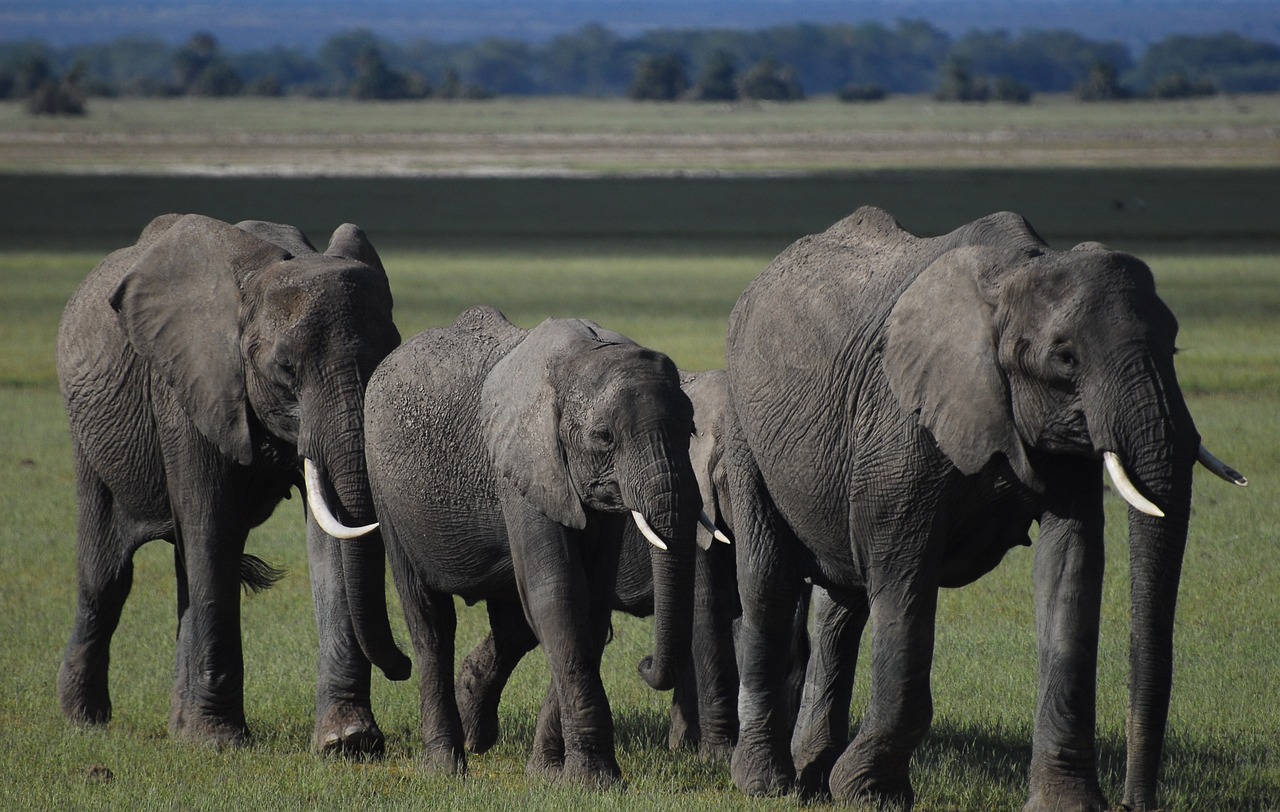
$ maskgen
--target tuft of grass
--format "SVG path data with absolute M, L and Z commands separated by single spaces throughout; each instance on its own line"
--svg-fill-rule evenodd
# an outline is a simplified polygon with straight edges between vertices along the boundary
M 603 665 L 626 785 L 605 793 L 584 792 L 525 778 L 524 767 L 548 677 L 541 653 L 531 653 L 516 671 L 499 710 L 504 734 L 492 752 L 471 757 L 466 780 L 436 776 L 421 768 L 416 684 L 374 679 L 375 710 L 389 740 L 385 760 L 349 763 L 310 754 L 316 644 L 299 501 L 286 502 L 250 539 L 249 550 L 287 573 L 276 587 L 243 599 L 247 710 L 256 741 L 246 749 L 221 752 L 171 741 L 165 734 L 175 632 L 172 551 L 163 543 L 146 544 L 135 557 L 135 585 L 113 646 L 111 673 L 115 718 L 105 731 L 70 728 L 58 712 L 54 680 L 72 618 L 74 595 L 74 490 L 69 445 L 53 369 L 53 338 L 63 302 L 104 251 L 0 250 L 0 329 L 6 350 L 0 365 L 0 572 L 0 724 L 5 755 L 0 760 L 0 807 L 30 809 L 413 809 L 504 810 L 799 809 L 798 799 L 748 799 L 734 789 L 726 767 L 665 750 L 669 695 L 651 692 L 635 674 L 635 663 L 650 650 L 651 624 L 620 616 Z M 1273 810 L 1280 798 L 1280 649 L 1274 642 L 1280 619 L 1280 445 L 1275 443 L 1280 329 L 1280 253 L 1264 246 L 1162 245 L 1127 247 L 1147 259 L 1182 326 L 1179 373 L 1206 444 L 1252 479 L 1243 490 L 1198 473 L 1177 623 L 1175 684 L 1162 784 L 1162 804 L 1179 810 Z M 558 246 L 549 242 L 389 246 L 383 249 L 403 335 L 450 322 L 467 305 L 493 303 L 524 327 L 551 315 L 585 316 L 668 353 L 685 369 L 708 369 L 722 365 L 724 322 L 739 293 L 780 247 L 766 243 L 580 241 Z M 913 764 L 918 810 L 1015 809 L 1024 801 L 1036 685 L 1030 549 L 1017 548 L 986 579 L 940 596 L 934 678 L 935 724 Z M 1099 755 L 1104 791 L 1118 802 L 1123 779 L 1128 635 L 1124 504 L 1110 494 L 1099 685 Z M 458 652 L 461 659 L 487 632 L 484 609 L 459 605 Z M 865 650 L 849 721 L 856 728 L 868 691 Z M 389 592 L 394 630 L 403 644 L 408 638 L 393 590 Z

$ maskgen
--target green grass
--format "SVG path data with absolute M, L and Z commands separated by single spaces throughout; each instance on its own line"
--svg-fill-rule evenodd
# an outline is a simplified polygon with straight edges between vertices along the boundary
M 1280 95 L 1083 104 L 1068 96 L 1043 95 L 1026 105 L 940 103 L 921 96 L 900 96 L 875 104 L 843 104 L 827 96 L 799 103 L 671 104 L 637 103 L 621 99 L 515 98 L 476 102 L 367 102 L 303 99 L 94 99 L 85 118 L 29 116 L 20 102 L 0 103 L 0 171 L 145 171 L 379 174 L 525 172 L 799 172 L 901 167 L 1118 166 L 1274 166 L 1276 126 L 1280 125 Z
M 645 688 L 633 665 L 648 650 L 649 624 L 621 617 L 604 665 L 628 787 L 601 795 L 561 789 L 524 779 L 523 766 L 547 675 L 537 653 L 525 659 L 506 694 L 502 712 L 505 736 L 493 752 L 471 758 L 468 780 L 445 780 L 418 770 L 416 684 L 375 680 L 375 710 L 390 739 L 385 761 L 351 764 L 309 754 L 315 646 L 299 504 L 291 501 L 251 537 L 249 549 L 290 571 L 276 589 L 244 600 L 247 714 L 258 741 L 243 751 L 215 752 L 170 741 L 165 732 L 173 655 L 174 597 L 171 553 L 163 543 L 139 551 L 134 589 L 113 647 L 112 678 L 115 718 L 105 732 L 68 727 L 58 712 L 53 682 L 71 621 L 74 596 L 74 497 L 68 439 L 53 370 L 53 338 L 63 301 L 109 245 L 99 250 L 0 250 L 0 437 L 0 706 L 0 807 L 11 809 L 548 809 L 795 809 L 795 800 L 748 800 L 732 788 L 726 769 L 665 751 L 666 696 Z M 1276 645 L 1280 616 L 1280 443 L 1275 442 L 1280 385 L 1280 249 L 1273 245 L 1151 245 L 1126 247 L 1147 258 L 1182 326 L 1178 370 L 1206 443 L 1251 477 L 1247 490 L 1199 474 L 1178 617 L 1176 674 L 1162 795 L 1166 807 L 1179 810 L 1273 810 L 1280 802 L 1280 646 Z M 672 355 L 683 368 L 703 369 L 722 365 L 724 321 L 739 292 L 779 247 L 766 242 L 631 241 L 454 243 L 445 247 L 384 246 L 403 335 L 447 322 L 471 303 L 493 303 L 525 327 L 551 315 L 585 315 Z M 919 810 L 1017 809 L 1025 794 L 1035 690 L 1035 649 L 1029 549 L 1015 549 L 997 571 L 970 587 L 942 594 L 934 677 L 936 724 L 914 763 Z M 1099 673 L 1099 732 L 1104 789 L 1117 802 L 1123 774 L 1127 625 L 1126 553 L 1122 504 L 1108 500 L 1107 576 Z M 483 611 L 461 610 L 460 655 L 485 632 Z M 866 700 L 866 670 L 859 677 L 853 720 Z M 397 633 L 405 641 L 404 625 L 392 607 Z

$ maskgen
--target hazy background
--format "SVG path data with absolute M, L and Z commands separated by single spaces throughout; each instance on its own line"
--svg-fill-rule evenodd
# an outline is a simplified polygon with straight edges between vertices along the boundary
M 1066 28 L 1092 38 L 1120 40 L 1137 50 L 1175 33 L 1199 34 L 1232 31 L 1257 39 L 1280 42 L 1280 3 L 1273 0 L 887 0 L 536 0 L 471 0 L 467 2 L 437 2 L 418 0 L 301 0 L 185 2 L 87 2 L 83 0 L 6 0 L 0 8 L 0 39 L 40 39 L 56 46 L 98 41 L 142 33 L 178 42 L 197 30 L 210 30 L 229 48 L 259 48 L 272 45 L 315 47 L 335 33 L 359 27 L 394 40 L 472 41 L 492 36 L 541 41 L 595 21 L 624 36 L 665 28 L 717 28 L 750 29 L 800 22 L 894 22 L 900 19 L 923 19 L 955 37 L 973 29 L 1038 30 Z

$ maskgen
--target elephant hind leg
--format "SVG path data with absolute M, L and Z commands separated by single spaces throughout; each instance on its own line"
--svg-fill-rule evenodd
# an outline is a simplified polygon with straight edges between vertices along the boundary
M 463 732 L 454 690 L 453 668 L 457 619 L 452 595 L 434 590 L 421 583 L 409 567 L 403 567 L 397 578 L 407 623 L 414 647 L 420 673 L 419 694 L 422 730 L 424 741 L 423 766 L 434 771 L 463 777 L 467 770 Z
M 107 487 L 77 453 L 77 608 L 72 630 L 57 677 L 59 702 L 65 716 L 74 723 L 91 725 L 108 723 L 112 714 L 108 683 L 109 647 L 133 581 L 132 554 L 143 541 L 127 537 L 123 522 L 117 517 L 113 498 Z
M 491 632 L 465 659 L 458 675 L 455 692 L 468 752 L 484 753 L 497 742 L 499 735 L 498 711 L 502 691 L 522 657 L 537 646 L 537 639 L 525 618 L 522 606 L 518 602 L 490 600 L 487 605 Z
M 829 776 L 836 761 L 849 743 L 849 714 L 855 678 L 860 640 L 869 615 L 869 606 L 865 591 L 836 592 L 814 586 L 812 594 L 813 620 L 812 650 L 808 659 L 804 689 L 792 743 L 792 752 L 797 772 L 797 782 L 803 795 L 814 796 L 830 793 Z

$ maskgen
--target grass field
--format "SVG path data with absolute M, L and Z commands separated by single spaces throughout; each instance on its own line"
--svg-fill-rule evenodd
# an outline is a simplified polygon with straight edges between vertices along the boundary
M 115 641 L 111 674 L 116 718 L 105 732 L 71 729 L 58 713 L 53 681 L 74 610 L 73 487 L 68 439 L 54 375 L 52 349 L 59 312 L 74 286 L 111 245 L 81 250 L 0 248 L 0 437 L 0 680 L 0 809 L 548 809 L 786 809 L 800 806 L 790 799 L 750 800 L 734 791 L 725 768 L 665 751 L 666 696 L 646 689 L 633 665 L 648 650 L 649 624 L 620 617 L 604 665 L 628 787 L 600 795 L 555 788 L 523 778 L 523 766 L 547 675 L 538 655 L 527 657 L 506 694 L 502 712 L 505 736 L 493 752 L 472 758 L 468 780 L 443 779 L 418 771 L 416 684 L 375 680 L 375 709 L 389 738 L 387 759 L 369 763 L 330 761 L 309 754 L 315 646 L 299 504 L 291 501 L 251 537 L 250 549 L 290 571 L 276 589 L 244 601 L 247 712 L 258 741 L 244 751 L 218 752 L 168 741 L 165 732 L 175 630 L 172 562 L 167 544 L 149 544 L 138 553 L 134 591 Z M 1280 243 L 1124 245 L 1152 262 L 1161 292 L 1182 323 L 1178 371 L 1200 430 L 1216 452 L 1251 477 L 1249 489 L 1237 489 L 1199 473 L 1178 618 L 1176 674 L 1162 793 L 1167 808 L 1181 811 L 1280 809 L 1280 543 L 1280 421 Z M 668 353 L 689 370 L 722 365 L 724 320 L 742 288 L 779 248 L 772 241 L 588 240 L 561 241 L 453 242 L 440 248 L 407 243 L 383 248 L 403 335 L 448 322 L 467 305 L 490 302 L 527 327 L 550 315 L 585 315 Z M 942 596 L 934 680 L 936 724 L 915 760 L 919 810 L 1018 809 L 1024 797 L 1036 687 L 1030 550 L 1018 549 L 986 580 Z M 1105 791 L 1117 802 L 1123 774 L 1127 626 L 1126 545 L 1122 503 L 1109 497 L 1108 562 L 1099 674 L 1101 765 Z M 480 607 L 461 610 L 460 654 L 484 634 Z M 866 672 L 860 675 L 852 718 L 855 725 L 866 697 Z M 392 609 L 401 642 L 404 625 Z
M 1081 167 L 1263 166 L 1276 164 L 1280 126 L 1280 95 L 1083 104 L 1070 97 L 1046 95 L 1027 105 L 937 103 L 925 97 L 901 96 L 876 104 L 845 104 L 826 97 L 795 104 L 642 104 L 620 99 L 500 99 L 482 102 L 359 103 L 346 100 L 268 99 L 190 100 L 92 100 L 84 118 L 34 118 L 18 102 L 0 103 L 0 172 L 175 172 L 183 174 L 400 175 L 618 174 L 846 171 L 873 168 L 1066 166 Z

